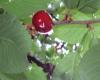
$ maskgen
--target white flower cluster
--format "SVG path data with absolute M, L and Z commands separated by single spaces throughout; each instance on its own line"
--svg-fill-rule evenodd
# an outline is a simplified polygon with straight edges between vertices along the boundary
M 67 43 L 65 43 L 61 40 L 59 38 L 55 38 L 55 43 L 53 43 L 54 48 L 55 47 L 58 54 L 64 54 L 65 55 L 69 53 L 69 50 L 67 48 Z
M 55 38 L 53 42 L 54 43 L 48 44 L 49 43 L 42 44 L 40 40 L 38 38 L 36 41 L 36 45 L 39 47 L 40 51 L 43 45 L 45 46 L 45 50 L 48 51 L 52 48 L 54 47 L 57 53 L 57 54 L 61 54 L 66 55 L 68 54 L 70 50 L 69 51 L 68 47 L 67 43 L 68 45 L 67 41 L 66 43 L 60 39 L 59 38 Z M 71 50 L 74 54 L 79 47 L 81 45 L 78 43 L 76 43 L 72 45 L 72 48 Z M 51 37 L 50 40 L 52 40 Z M 48 36 L 48 38 L 49 38 L 49 37 Z

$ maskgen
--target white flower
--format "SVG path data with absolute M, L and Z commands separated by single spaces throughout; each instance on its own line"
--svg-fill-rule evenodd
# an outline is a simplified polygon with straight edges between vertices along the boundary
M 28 70 L 31 71 L 32 70 L 32 66 L 28 66 Z
M 41 41 L 37 39 L 36 42 L 37 45 L 40 49 L 42 46 L 42 45 Z
M 64 48 L 62 48 L 62 53 L 64 54 L 68 54 L 69 52 L 69 50 L 67 50 Z
M 57 13 L 56 18 L 59 19 L 60 15 L 58 14 Z
M 60 2 L 60 7 L 63 7 L 64 5 L 64 3 L 62 2 Z
M 52 4 L 51 3 L 48 5 L 48 9 L 52 9 Z
M 53 45 L 47 44 L 45 44 L 46 50 L 48 51 L 52 46 Z
M 63 41 L 58 38 L 55 38 L 55 41 L 57 42 L 61 42 Z

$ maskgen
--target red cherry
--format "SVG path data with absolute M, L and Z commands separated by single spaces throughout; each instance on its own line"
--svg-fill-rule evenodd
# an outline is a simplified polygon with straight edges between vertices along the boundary
M 52 30 L 52 27 L 53 23 L 51 18 L 47 12 L 43 10 L 37 12 L 33 15 L 32 19 L 32 23 L 34 26 L 37 32 L 44 33 L 46 33 Z

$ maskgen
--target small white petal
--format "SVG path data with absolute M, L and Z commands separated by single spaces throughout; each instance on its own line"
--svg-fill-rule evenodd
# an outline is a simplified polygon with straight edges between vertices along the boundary
M 57 13 L 56 18 L 59 19 L 60 15 L 58 14 Z
M 93 13 L 93 17 L 96 19 L 97 18 Z
M 40 40 L 37 39 L 36 44 L 40 47 L 42 47 L 42 45 L 40 41 Z
M 32 70 L 32 66 L 28 66 L 28 70 L 31 71 Z
M 66 43 L 65 42 L 64 47 L 67 47 L 68 43 Z
M 59 54 L 61 54 L 62 50 L 60 49 L 58 49 L 57 52 Z
M 62 42 L 59 38 L 55 38 L 55 41 L 60 42 Z
M 52 76 L 50 76 L 50 80 L 52 80 Z
M 76 43 L 76 46 L 79 47 L 80 43 Z
M 63 55 L 64 53 L 65 55 L 67 50 L 63 48 L 62 49 Z
M 74 44 L 73 46 L 73 50 L 75 50 L 76 49 L 76 45 Z
M 55 43 L 53 44 L 51 45 L 55 47 L 58 45 Z
M 9 0 L 9 2 L 12 2 L 12 0 Z
M 50 59 L 47 55 L 46 58 L 46 59 Z
M 54 18 L 51 19 L 55 22 L 56 22 L 56 19 Z
M 50 3 L 48 6 L 48 9 L 52 9 L 52 5 Z
M 49 44 L 44 45 L 46 46 L 46 50 L 48 51 L 51 47 L 51 45 Z
M 63 7 L 64 5 L 64 3 L 62 1 L 60 4 L 60 7 Z
M 62 48 L 63 55 L 64 54 L 68 54 L 69 52 L 69 50 L 67 50 L 64 48 Z

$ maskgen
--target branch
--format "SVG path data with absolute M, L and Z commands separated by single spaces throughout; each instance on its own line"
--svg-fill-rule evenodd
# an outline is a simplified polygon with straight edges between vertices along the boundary
M 35 57 L 29 54 L 28 53 L 27 58 L 30 64 L 31 62 L 31 64 L 34 63 L 38 66 L 42 68 L 45 73 L 47 74 L 47 78 L 48 80 L 52 80 L 52 75 L 55 67 L 56 66 L 50 63 L 43 63 Z
M 68 21 L 62 21 L 54 22 L 54 25 L 59 25 L 72 24 L 89 24 L 100 23 L 100 19 L 96 19 L 98 20 L 88 20 L 76 21 L 66 22 Z

